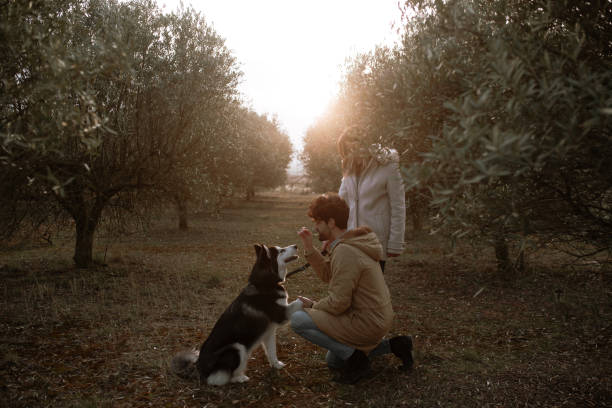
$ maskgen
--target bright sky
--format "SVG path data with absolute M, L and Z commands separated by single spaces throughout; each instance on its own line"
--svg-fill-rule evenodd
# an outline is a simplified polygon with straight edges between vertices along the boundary
M 226 41 L 226 45 L 237 59 L 244 74 L 240 88 L 248 105 L 258 112 L 276 116 L 297 150 L 301 150 L 303 137 L 307 129 L 325 110 L 337 92 L 346 58 L 372 50 L 379 44 L 392 44 L 399 38 L 391 24 L 400 22 L 401 14 L 398 8 L 398 0 L 185 0 L 184 5 L 192 4 Z M 175 10 L 181 0 L 156 0 L 164 12 Z

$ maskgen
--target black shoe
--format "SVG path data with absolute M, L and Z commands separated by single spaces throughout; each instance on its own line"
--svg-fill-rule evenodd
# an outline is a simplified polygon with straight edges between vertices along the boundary
M 403 364 L 403 365 L 398 368 L 403 371 L 408 371 L 412 368 L 414 363 L 413 354 L 413 347 L 412 340 L 410 336 L 397 336 L 389 340 L 391 350 L 394 355 L 401 359 Z
M 353 354 L 349 358 L 344 366 L 340 371 L 340 375 L 334 377 L 333 381 L 343 384 L 354 384 L 364 378 L 368 377 L 371 373 L 370 362 L 366 354 L 359 350 L 355 350 Z

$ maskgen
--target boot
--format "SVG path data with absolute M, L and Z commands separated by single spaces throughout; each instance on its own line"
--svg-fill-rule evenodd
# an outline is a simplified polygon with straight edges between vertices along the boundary
M 363 351 L 355 350 L 340 371 L 340 375 L 333 378 L 333 381 L 343 384 L 354 384 L 371 374 L 370 362 L 367 356 Z
M 391 350 L 393 354 L 402 360 L 403 365 L 399 367 L 400 370 L 405 371 L 409 371 L 412 367 L 414 363 L 413 354 L 413 347 L 412 340 L 410 336 L 397 336 L 389 340 Z

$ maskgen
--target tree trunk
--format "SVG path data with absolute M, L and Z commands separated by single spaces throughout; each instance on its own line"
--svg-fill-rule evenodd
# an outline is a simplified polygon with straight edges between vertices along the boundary
M 520 253 L 519 253 L 515 269 L 517 272 L 521 274 L 525 272 L 526 267 L 525 262 L 525 252 L 523 248 L 521 248 Z
M 75 253 L 73 258 L 77 267 L 82 268 L 90 267 L 93 263 L 93 251 L 94 235 L 100 219 L 103 209 L 106 204 L 107 200 L 99 196 L 89 201 L 83 199 L 81 192 L 72 194 L 72 213 L 76 226 L 76 234 Z
M 426 215 L 426 208 L 427 204 L 422 198 L 419 192 L 415 191 L 411 191 L 406 194 L 407 210 L 411 213 L 406 215 L 409 215 L 412 222 L 412 227 L 415 234 L 416 235 L 420 234 L 423 230 L 423 222 Z
M 423 229 L 421 209 L 419 205 L 415 201 L 417 200 L 410 200 L 409 209 L 411 213 L 412 224 L 414 233 L 417 234 L 421 233 Z
M 86 268 L 92 265 L 93 261 L 93 249 L 94 235 L 97 224 L 97 220 L 93 220 L 89 217 L 83 217 L 83 219 L 76 220 L 76 239 L 74 259 L 75 263 L 78 268 Z
M 246 197 L 245 195 L 246 200 L 250 200 L 255 197 L 255 192 L 254 187 L 250 186 L 248 186 L 246 192 Z
M 181 199 L 180 197 L 176 197 L 175 201 L 176 201 L 178 215 L 179 221 L 179 230 L 183 231 L 188 230 L 187 204 L 185 200 Z
M 509 258 L 509 252 L 508 245 L 502 233 L 500 233 L 495 239 L 494 245 L 497 262 L 497 269 L 500 276 L 504 277 L 508 277 L 508 272 L 509 274 L 511 268 L 511 264 Z

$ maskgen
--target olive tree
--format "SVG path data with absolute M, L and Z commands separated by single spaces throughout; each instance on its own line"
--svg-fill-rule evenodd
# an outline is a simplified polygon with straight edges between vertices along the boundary
M 300 157 L 304 165 L 305 170 L 309 180 L 310 187 L 313 191 L 322 193 L 332 191 L 337 191 L 340 185 L 342 175 L 340 158 L 337 152 L 336 143 L 339 136 L 346 125 L 343 113 L 344 105 L 338 99 L 323 116 L 319 118 L 316 123 L 309 127 L 304 138 L 304 148 Z
M 610 27 L 610 2 L 532 1 L 510 2 L 458 1 L 444 2 L 412 2 L 417 12 L 418 33 L 407 34 L 407 41 L 421 50 L 422 62 L 404 65 L 407 72 L 426 64 L 436 66 L 442 82 L 458 90 L 437 104 L 443 126 L 431 129 L 431 149 L 423 155 L 423 164 L 412 167 L 410 180 L 416 185 L 427 186 L 432 193 L 439 227 L 455 237 L 487 237 L 495 246 L 500 270 L 507 271 L 521 265 L 522 253 L 527 237 L 534 236 L 546 239 L 579 256 L 600 251 L 610 251 L 612 234 L 610 193 L 611 175 L 604 163 L 611 153 L 610 136 L 610 118 L 612 102 L 609 42 L 603 40 Z M 508 253 L 508 241 L 521 242 L 518 257 L 510 259 Z
M 414 203 L 428 204 L 433 230 L 455 239 L 485 240 L 494 245 L 500 271 L 505 273 L 522 267 L 524 249 L 531 238 L 557 246 L 579 257 L 611 249 L 612 174 L 605 162 L 612 152 L 610 143 L 611 87 L 611 54 L 612 8 L 609 1 L 554 1 L 412 0 L 405 3 L 406 16 L 402 41 L 393 49 L 380 48 L 352 59 L 338 99 L 337 120 L 345 124 L 358 124 L 369 132 L 368 142 L 377 141 L 397 148 L 401 154 L 410 212 L 415 212 Z M 320 120 L 307 140 L 328 143 L 324 153 L 306 144 L 305 153 L 309 162 L 315 163 L 331 150 L 335 130 L 328 131 Z M 510 244 L 519 250 L 512 256 Z
M 275 118 L 259 114 L 245 107 L 241 113 L 240 127 L 237 129 L 241 146 L 239 159 L 240 163 L 238 168 L 240 173 L 236 178 L 245 194 L 245 198 L 250 199 L 254 196 L 257 189 L 278 187 L 285 184 L 287 177 L 287 168 L 291 159 L 292 147 L 287 134 L 283 131 Z
M 2 34 L 8 36 L 20 36 L 22 45 L 3 45 L 3 85 L 7 91 L 2 104 L 2 167 L 9 170 L 10 176 L 1 178 L 4 190 L 10 182 L 19 187 L 19 205 L 46 208 L 49 202 L 72 218 L 76 228 L 75 263 L 84 268 L 91 263 L 94 234 L 103 216 L 137 208 L 144 203 L 156 202 L 151 197 L 167 194 L 173 182 L 187 175 L 183 170 L 197 161 L 205 146 L 208 122 L 214 119 L 235 92 L 238 74 L 234 61 L 218 35 L 208 27 L 202 17 L 189 8 L 167 15 L 161 14 L 152 1 L 119 2 L 108 0 L 90 0 L 81 2 L 31 2 L 26 5 L 14 1 L 2 10 Z M 12 218 L 3 213 L 3 222 Z

